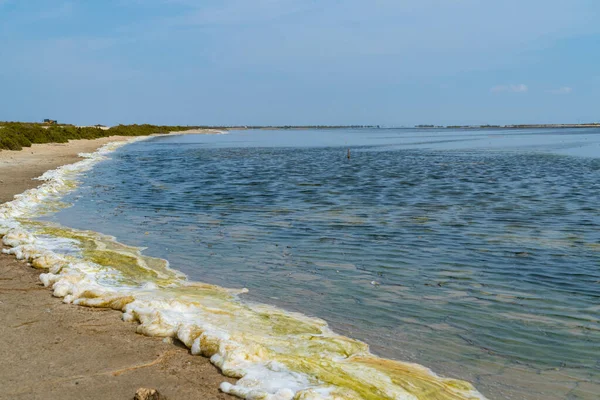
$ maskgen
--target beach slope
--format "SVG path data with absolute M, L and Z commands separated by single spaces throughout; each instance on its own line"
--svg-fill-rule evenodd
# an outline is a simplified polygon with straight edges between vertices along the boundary
M 121 322 L 121 313 L 113 310 L 70 306 L 62 303 L 61 299 L 52 297 L 52 291 L 42 286 L 38 278 L 39 272 L 11 256 L 0 254 L 0 353 L 3 357 L 0 372 L 0 399 L 132 399 L 136 390 L 141 387 L 155 388 L 172 400 L 193 398 L 210 399 L 227 399 L 232 397 L 218 391 L 220 382 L 232 380 L 223 376 L 206 358 L 191 356 L 187 348 L 164 342 L 160 339 L 136 334 L 136 324 Z M 34 145 L 21 151 L 0 151 L 0 203 L 12 200 L 13 196 L 38 185 L 42 182 L 32 179 L 51 169 L 78 161 L 77 153 L 92 152 L 108 142 L 130 139 L 122 137 L 110 137 L 94 140 L 78 140 L 65 144 Z

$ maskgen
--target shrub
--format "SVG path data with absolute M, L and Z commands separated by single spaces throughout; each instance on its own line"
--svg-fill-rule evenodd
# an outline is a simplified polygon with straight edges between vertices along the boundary
M 70 125 L 56 126 L 43 126 L 39 124 L 29 123 L 8 122 L 6 123 L 0 123 L 0 149 L 19 150 L 23 147 L 29 147 L 33 143 L 64 143 L 72 139 L 93 139 L 115 135 L 126 136 L 145 136 L 160 133 L 166 133 L 191 129 L 197 127 L 179 126 L 158 126 L 145 124 L 143 125 L 119 125 L 106 130 L 94 127 L 77 127 Z

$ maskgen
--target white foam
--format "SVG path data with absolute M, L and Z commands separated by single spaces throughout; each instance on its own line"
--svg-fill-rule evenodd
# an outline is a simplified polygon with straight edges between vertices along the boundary
M 14 200 L 0 205 L 0 235 L 5 234 L 8 229 L 20 226 L 14 219 L 35 215 L 41 206 L 53 200 L 57 200 L 75 187 L 76 183 L 74 180 L 77 175 L 89 169 L 95 164 L 105 159 L 107 154 L 126 144 L 136 141 L 144 140 L 147 137 L 136 137 L 127 141 L 119 142 L 112 142 L 103 146 L 94 153 L 82 153 L 78 155 L 85 159 L 75 163 L 62 166 L 54 170 L 49 170 L 36 179 L 45 182 L 38 187 L 28 190 L 21 194 L 15 196 Z

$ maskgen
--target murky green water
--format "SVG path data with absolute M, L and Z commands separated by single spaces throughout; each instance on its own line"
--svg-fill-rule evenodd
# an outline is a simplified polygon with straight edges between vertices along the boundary
M 324 318 L 340 333 L 369 342 L 375 354 L 420 363 L 443 375 L 466 379 L 491 399 L 595 399 L 600 390 L 600 157 L 600 130 L 551 131 L 455 131 L 357 130 L 353 131 L 242 131 L 220 136 L 199 135 L 156 138 L 122 148 L 88 174 L 79 190 L 67 199 L 75 205 L 49 218 L 71 227 L 89 229 L 114 235 L 125 244 L 148 247 L 144 254 L 164 258 L 193 279 L 229 287 L 249 287 L 248 298 Z M 346 158 L 347 148 L 351 148 L 351 160 Z

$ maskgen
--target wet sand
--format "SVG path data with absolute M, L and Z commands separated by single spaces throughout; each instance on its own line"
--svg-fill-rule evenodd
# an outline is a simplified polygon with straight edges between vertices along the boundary
M 141 387 L 155 388 L 170 399 L 230 399 L 234 397 L 218 392 L 220 382 L 232 380 L 223 376 L 206 358 L 190 355 L 188 350 L 182 346 L 164 342 L 159 338 L 147 337 L 135 333 L 136 325 L 121 321 L 121 313 L 113 310 L 87 308 L 64 304 L 60 299 L 52 297 L 51 290 L 43 287 L 38 279 L 39 271 L 9 256 L 0 254 L 0 351 L 2 358 L 0 372 L 0 399 L 132 399 L 137 389 Z M 103 144 L 128 138 L 114 136 L 95 140 L 76 140 L 66 144 L 34 145 L 21 151 L 0 151 L 0 203 L 12 200 L 14 195 L 39 185 L 40 181 L 31 179 L 41 175 L 47 170 L 78 161 L 77 153 L 94 151 Z

